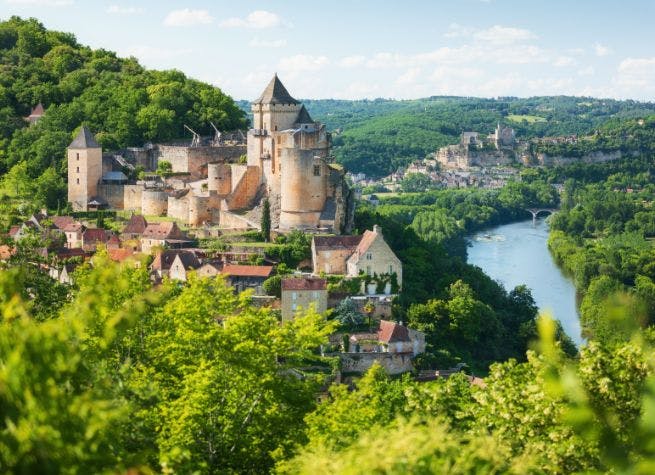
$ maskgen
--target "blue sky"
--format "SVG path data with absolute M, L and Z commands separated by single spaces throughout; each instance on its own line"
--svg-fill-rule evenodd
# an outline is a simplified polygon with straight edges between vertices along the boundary
M 0 0 L 0 19 L 15 15 L 36 17 L 49 28 L 73 32 L 81 43 L 116 51 L 122 56 L 135 56 L 146 66 L 159 69 L 177 68 L 192 77 L 215 84 L 237 99 L 252 99 L 259 94 L 275 71 L 293 95 L 302 98 L 413 98 L 433 95 L 500 96 L 526 96 L 559 94 L 655 100 L 655 30 L 652 25 L 655 14 L 655 0 L 406 0 L 402 1 L 362 0 L 307 2 L 279 0 L 200 1 Z

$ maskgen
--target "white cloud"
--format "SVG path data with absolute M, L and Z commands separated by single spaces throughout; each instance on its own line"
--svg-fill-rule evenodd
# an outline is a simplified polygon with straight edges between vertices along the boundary
M 337 63 L 339 67 L 346 68 L 351 68 L 356 67 L 362 65 L 366 61 L 366 57 L 362 55 L 353 55 L 351 56 L 343 57 Z
M 190 26 L 206 24 L 211 24 L 214 19 L 207 10 L 193 10 L 186 8 L 179 10 L 175 10 L 168 13 L 164 20 L 164 25 L 177 27 L 180 26 Z
M 421 68 L 410 68 L 404 73 L 396 79 L 396 84 L 401 85 L 407 85 L 416 82 L 421 73 Z
M 268 40 L 264 40 L 256 37 L 251 40 L 249 44 L 251 47 L 262 48 L 278 48 L 283 47 L 287 45 L 287 39 Z
M 145 61 L 149 61 L 166 60 L 192 53 L 192 49 L 184 48 L 175 49 L 167 48 L 163 48 L 144 45 L 137 45 L 126 48 L 124 51 L 120 51 L 122 56 L 134 56 L 139 59 Z
M 7 0 L 7 3 L 16 5 L 37 6 L 53 7 L 70 6 L 75 2 L 72 0 Z
M 458 80 L 465 79 L 478 78 L 483 75 L 483 71 L 479 69 L 475 68 L 447 67 L 445 66 L 435 69 L 431 76 L 432 81 L 443 81 L 455 79 Z
M 494 25 L 493 27 L 479 31 L 474 34 L 474 37 L 479 40 L 496 44 L 508 44 L 534 39 L 537 37 L 533 33 L 526 29 L 510 27 L 506 27 L 499 25 Z
M 575 59 L 569 56 L 559 56 L 552 62 L 553 66 L 558 67 L 562 67 L 571 66 L 575 64 L 576 63 Z
M 141 7 L 134 7 L 132 6 L 128 7 L 117 5 L 111 5 L 106 9 L 107 13 L 115 14 L 128 15 L 144 13 L 145 9 Z
M 597 42 L 594 46 L 594 51 L 596 55 L 596 56 L 603 57 L 609 55 L 611 52 L 610 48 L 607 47 Z
M 634 87 L 647 87 L 652 90 L 655 85 L 655 57 L 649 58 L 629 58 L 622 60 L 618 67 L 618 75 L 615 81 L 620 85 Z
M 567 50 L 567 53 L 571 55 L 579 56 L 584 55 L 586 51 L 582 48 L 572 48 Z
M 234 17 L 221 21 L 219 25 L 224 28 L 241 28 L 262 29 L 273 28 L 286 25 L 289 26 L 289 24 L 283 22 L 279 15 L 268 11 L 261 10 L 257 10 L 248 14 L 246 18 L 242 18 Z
M 317 56 L 302 54 L 298 54 L 298 55 L 282 58 L 278 64 L 279 69 L 283 71 L 293 73 L 311 71 L 317 71 L 322 69 L 329 64 L 329 59 L 325 56 Z

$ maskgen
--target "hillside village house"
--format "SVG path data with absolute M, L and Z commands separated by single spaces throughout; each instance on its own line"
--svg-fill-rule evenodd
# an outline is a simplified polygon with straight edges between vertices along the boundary
M 318 313 L 324 313 L 327 309 L 327 283 L 325 279 L 313 277 L 287 277 L 282 280 L 281 287 L 281 300 L 282 320 L 292 320 L 299 309 L 308 310 L 312 305 Z
M 145 218 L 141 215 L 133 214 L 121 233 L 121 238 L 124 240 L 128 240 L 139 239 L 146 229 L 148 224 Z
M 226 264 L 222 269 L 221 274 L 225 275 L 227 283 L 238 293 L 248 289 L 253 289 L 255 295 L 266 295 L 262 285 L 266 279 L 270 277 L 273 267 L 269 266 L 237 265 Z
M 317 275 L 321 273 L 330 274 L 341 274 L 350 277 L 355 277 L 362 273 L 369 276 L 396 275 L 398 286 L 402 287 L 402 263 L 385 241 L 380 227 L 376 224 L 372 230 L 366 230 L 361 236 L 314 236 L 312 242 L 313 273 Z
M 100 228 L 88 228 L 82 232 L 82 248 L 86 251 L 92 252 L 96 250 L 99 244 L 105 244 L 110 240 L 111 234 L 107 230 Z
M 202 264 L 194 252 L 185 250 L 163 250 L 156 255 L 151 265 L 151 275 L 155 281 L 161 281 L 164 277 L 168 277 L 173 280 L 186 281 L 188 277 L 188 272 L 199 268 Z
M 141 248 L 142 252 L 146 253 L 150 253 L 153 247 L 158 247 L 164 248 L 167 247 L 179 247 L 178 245 L 190 242 L 185 235 L 180 229 L 175 222 L 163 222 L 159 223 L 149 223 L 140 238 Z

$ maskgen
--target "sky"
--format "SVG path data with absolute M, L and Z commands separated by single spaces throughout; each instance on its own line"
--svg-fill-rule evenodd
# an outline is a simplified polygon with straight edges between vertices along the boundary
M 379 97 L 405 99 L 441 95 L 492 97 L 503 96 L 572 95 L 655 101 L 655 0 L 343 0 L 305 2 L 281 0 L 184 1 L 94 0 L 0 0 L 0 20 L 15 15 L 36 18 L 49 28 L 74 33 L 81 44 L 115 51 L 121 56 L 135 56 L 147 68 L 180 70 L 189 76 L 216 85 L 236 99 L 256 99 L 276 71 L 293 97 L 354 99 Z

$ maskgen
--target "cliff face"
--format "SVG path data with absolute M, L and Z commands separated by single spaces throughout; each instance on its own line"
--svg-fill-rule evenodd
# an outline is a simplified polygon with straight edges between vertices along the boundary
M 574 163 L 599 163 L 616 160 L 629 155 L 636 155 L 634 154 L 627 154 L 620 151 L 615 151 L 613 152 L 592 152 L 581 157 L 559 156 L 551 156 L 543 153 L 539 153 L 535 156 L 537 164 L 547 166 L 566 165 Z

